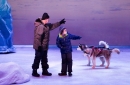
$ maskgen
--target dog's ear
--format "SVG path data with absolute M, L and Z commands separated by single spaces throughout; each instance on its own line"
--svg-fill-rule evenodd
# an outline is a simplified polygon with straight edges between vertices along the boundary
M 83 44 L 79 43 L 79 47 L 80 46 Z

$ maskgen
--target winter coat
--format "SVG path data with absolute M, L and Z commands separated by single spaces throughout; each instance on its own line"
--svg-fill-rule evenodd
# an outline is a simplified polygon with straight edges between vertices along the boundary
M 73 35 L 69 33 L 66 33 L 68 34 L 64 37 L 63 37 L 59 34 L 57 38 L 56 43 L 57 47 L 59 47 L 62 54 L 67 53 L 73 52 L 72 51 L 71 39 L 74 40 L 82 38 L 79 36 Z
M 59 22 L 52 24 L 51 23 L 44 25 L 41 21 L 40 19 L 37 19 L 34 24 L 35 26 L 34 35 L 34 39 L 33 48 L 36 50 L 38 50 L 38 47 L 41 46 L 42 46 L 43 50 L 48 50 L 49 40 L 50 35 L 50 31 L 58 27 L 59 25 L 60 27 L 60 23 Z

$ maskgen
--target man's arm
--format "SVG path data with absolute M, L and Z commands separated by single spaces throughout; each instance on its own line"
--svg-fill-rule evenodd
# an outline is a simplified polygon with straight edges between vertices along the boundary
M 62 20 L 53 24 L 49 23 L 47 25 L 49 26 L 50 30 L 52 30 L 56 28 L 62 24 L 65 24 L 66 20 L 65 22 L 65 19 L 62 19 Z
M 60 22 L 57 22 L 53 24 L 49 23 L 46 25 L 48 26 L 50 30 L 52 30 L 60 26 Z

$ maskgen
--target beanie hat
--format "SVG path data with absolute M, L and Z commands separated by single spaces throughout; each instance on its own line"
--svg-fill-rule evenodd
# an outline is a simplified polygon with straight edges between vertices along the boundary
M 60 34 L 62 34 L 63 30 L 67 28 L 64 27 L 62 25 L 59 29 Z
M 48 13 L 44 13 L 42 16 L 42 20 L 49 19 L 49 17 Z

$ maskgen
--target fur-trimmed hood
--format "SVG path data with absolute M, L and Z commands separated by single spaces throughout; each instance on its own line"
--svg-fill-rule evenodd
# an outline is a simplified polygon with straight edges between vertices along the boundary
M 59 32 L 59 38 L 63 38 L 67 36 L 68 34 L 68 33 L 64 36 L 62 36 Z
M 35 20 L 34 25 L 36 27 L 40 25 L 41 24 L 42 24 L 41 18 L 39 18 Z

